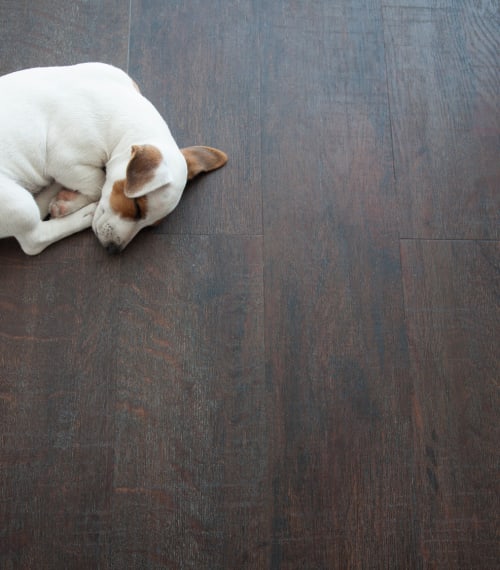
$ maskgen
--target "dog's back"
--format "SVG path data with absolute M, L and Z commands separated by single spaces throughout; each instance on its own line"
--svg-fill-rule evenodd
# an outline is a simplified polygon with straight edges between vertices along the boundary
M 0 77 L 0 123 L 2 127 L 2 136 L 0 140 L 0 174 L 19 181 L 29 192 L 35 192 L 50 183 L 62 171 L 74 164 L 75 158 L 100 168 L 107 160 L 107 149 L 113 146 L 113 124 L 111 117 L 121 105 L 125 105 L 128 96 L 137 98 L 138 94 L 129 76 L 115 67 L 100 62 L 63 67 L 35 68 L 16 72 Z

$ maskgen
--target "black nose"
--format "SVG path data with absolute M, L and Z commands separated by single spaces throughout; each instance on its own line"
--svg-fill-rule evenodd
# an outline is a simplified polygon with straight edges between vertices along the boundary
M 106 246 L 106 250 L 108 253 L 109 254 L 116 254 L 120 252 L 121 251 L 121 247 L 117 244 L 113 242 L 111 242 Z

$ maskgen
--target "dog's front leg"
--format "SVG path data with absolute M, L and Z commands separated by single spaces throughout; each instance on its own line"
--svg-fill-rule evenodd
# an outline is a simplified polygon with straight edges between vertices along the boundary
M 60 240 L 73 234 L 88 228 L 92 225 L 93 216 L 97 207 L 97 203 L 91 203 L 73 213 L 62 218 L 52 219 L 44 221 L 39 219 L 28 231 L 14 234 L 20 244 L 24 252 L 29 255 L 37 255 L 48 246 Z
M 92 203 L 64 218 L 42 221 L 39 208 L 31 193 L 11 180 L 0 177 L 0 238 L 14 236 L 20 244 L 24 252 L 30 255 L 35 255 L 39 253 L 49 245 L 68 236 L 91 226 L 93 217 L 96 207 L 96 203 Z

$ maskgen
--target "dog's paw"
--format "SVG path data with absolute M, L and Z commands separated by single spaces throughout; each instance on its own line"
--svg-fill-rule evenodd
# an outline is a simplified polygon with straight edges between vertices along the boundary
M 60 218 L 68 215 L 78 210 L 88 202 L 83 195 L 78 192 L 63 188 L 51 201 L 49 205 L 50 218 Z

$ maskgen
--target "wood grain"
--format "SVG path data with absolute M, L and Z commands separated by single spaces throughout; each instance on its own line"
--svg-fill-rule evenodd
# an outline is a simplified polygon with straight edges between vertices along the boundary
M 104 2 L 66 2 L 62 0 L 38 0 L 34 2 L 27 0 L 2 0 L 0 7 L 0 24 L 2 31 L 2 45 L 0 61 L 0 75 L 25 68 L 40 66 L 67 65 L 87 61 L 102 61 L 126 69 L 127 65 L 128 48 L 129 0 L 111 0 Z
M 402 244 L 404 286 L 414 392 L 412 396 L 417 494 L 418 500 L 416 504 L 420 552 L 424 566 L 428 568 L 496 568 L 498 561 L 496 529 L 499 523 L 498 444 L 498 411 L 500 404 L 498 385 L 500 362 L 498 348 L 500 313 L 499 301 L 500 249 L 498 242 L 425 241 L 405 240 Z
M 267 381 L 274 392 L 273 545 L 270 568 L 361 568 L 366 561 L 367 551 L 378 567 L 416 567 L 412 509 L 410 403 L 411 384 L 408 376 L 394 190 L 380 14 L 377 8 L 336 6 L 315 3 L 288 9 L 288 2 L 275 2 L 263 28 L 262 49 L 269 55 L 263 66 L 263 183 L 266 190 L 264 200 L 266 336 Z
M 34 259 L 24 255 L 14 240 L 0 240 L 0 568 L 9 570 L 168 569 L 464 569 L 497 568 L 498 488 L 498 276 L 498 112 L 497 3 L 487 0 L 410 0 L 296 1 L 173 2 L 113 0 L 109 2 L 5 2 L 0 4 L 0 73 L 29 66 L 99 59 L 127 68 L 166 118 L 180 144 L 214 144 L 230 154 L 227 167 L 198 180 L 187 191 L 178 209 L 158 228 L 142 231 L 120 256 L 109 257 L 89 230 L 54 245 Z
M 161 0 L 145 0 L 133 3 L 130 55 L 130 72 L 167 121 L 180 146 L 202 144 L 219 148 L 229 154 L 229 163 L 224 169 L 193 181 L 178 208 L 157 230 L 162 233 L 206 233 L 262 234 L 260 167 L 260 82 L 258 58 L 259 50 L 259 7 L 256 1 L 233 2 L 194 0 L 187 3 L 166 3 Z
M 268 393 L 264 381 L 262 269 L 262 238 L 153 236 L 148 246 L 134 248 L 121 267 L 118 322 L 117 378 L 115 460 L 111 517 L 116 524 L 107 537 L 106 565 L 169 568 L 221 568 L 266 567 L 269 530 L 265 505 L 269 498 L 269 420 Z
M 498 238 L 500 225 L 500 171 L 498 157 L 498 138 L 500 131 L 498 99 L 500 84 L 498 57 L 500 22 L 495 2 L 453 2 L 453 8 L 442 9 L 422 8 L 383 8 L 386 35 L 389 90 L 394 143 L 395 170 L 400 201 L 401 233 L 403 237 L 442 238 Z
M 110 525 L 108 513 L 114 448 L 112 407 L 115 373 L 113 358 L 113 283 L 120 261 L 110 259 L 98 248 L 92 235 L 81 235 L 48 249 L 42 257 L 30 258 L 23 255 L 14 241 L 1 243 L 0 261 L 2 269 L 0 300 L 2 318 L 0 370 L 0 431 L 2 435 L 1 465 L 2 497 L 0 504 L 0 567 L 5 568 L 90 568 L 98 565 L 101 534 Z

